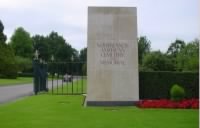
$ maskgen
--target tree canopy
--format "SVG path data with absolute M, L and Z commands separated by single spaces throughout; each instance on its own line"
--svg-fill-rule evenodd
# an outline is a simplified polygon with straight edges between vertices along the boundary
M 190 42 L 178 53 L 177 58 L 177 70 L 182 71 L 199 71 L 199 40 L 197 39 L 193 40 L 195 41 Z
M 5 43 L 6 39 L 7 39 L 6 36 L 5 34 L 4 36 L 3 30 L 4 32 L 4 27 L 2 21 L 0 19 L 0 43 Z
M 14 50 L 16 56 L 19 56 L 27 58 L 32 58 L 33 54 L 33 45 L 32 40 L 29 33 L 28 32 L 23 29 L 25 28 L 20 27 L 18 28 L 17 28 L 11 38 L 10 44 Z
M 143 58 L 146 54 L 150 52 L 151 44 L 150 40 L 148 40 L 146 36 L 141 36 L 140 38 L 139 36 L 138 43 L 138 51 L 139 63 L 141 66 Z
M 49 35 L 45 36 L 40 35 L 36 35 L 32 37 L 33 41 L 34 51 L 37 50 L 39 51 L 40 57 L 46 61 L 50 61 L 52 54 L 54 57 L 56 62 L 57 61 L 71 61 L 72 55 L 77 61 L 78 55 L 78 51 L 76 49 L 72 48 L 72 46 L 67 43 L 63 37 L 56 32 L 52 31 Z
M 37 34 L 31 37 L 30 33 L 23 28 L 24 27 L 19 27 L 16 29 L 11 37 L 9 44 L 6 44 L 6 36 L 3 32 L 4 28 L 3 24 L 0 19 L 0 78 L 4 72 L 9 72 L 14 74 L 18 71 L 19 72 L 32 71 L 32 58 L 35 51 L 38 50 L 39 52 L 39 58 L 40 58 L 47 62 L 51 61 L 51 57 L 54 56 L 54 62 L 69 62 L 76 61 L 87 62 L 87 47 L 80 50 L 80 53 L 67 42 L 63 36 L 58 33 L 54 31 L 50 32 L 47 36 Z M 139 67 L 140 71 L 199 71 L 199 41 L 200 40 L 196 39 L 190 42 L 186 42 L 180 39 L 177 39 L 171 43 L 166 52 L 156 51 L 151 51 L 151 42 L 146 36 L 142 36 L 138 38 L 138 49 Z M 81 68 L 86 73 L 87 66 L 85 63 Z M 5 71 L 6 68 L 9 71 Z M 8 69 L 14 69 L 10 71 Z
M 85 62 L 87 61 L 87 48 L 84 48 L 80 50 L 80 56 L 79 54 L 80 61 Z
M 171 57 L 176 57 L 179 52 L 185 47 L 185 42 L 181 40 L 177 39 L 176 38 L 175 42 L 171 43 L 171 44 L 168 49 L 167 52 L 167 54 L 173 56 Z
M 0 77 L 15 78 L 16 78 L 17 74 L 17 66 L 14 64 L 16 63 L 14 53 L 12 47 L 10 47 L 10 46 L 6 44 L 6 37 L 3 32 L 4 28 L 3 24 L 0 20 Z
M 166 55 L 159 51 L 154 51 L 148 54 L 144 57 L 143 64 L 142 66 L 143 70 L 152 71 L 170 71 L 174 70 L 174 67 L 172 62 Z

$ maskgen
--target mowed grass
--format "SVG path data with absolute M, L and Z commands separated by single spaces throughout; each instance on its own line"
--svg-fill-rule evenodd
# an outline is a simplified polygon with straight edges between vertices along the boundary
M 198 110 L 186 109 L 141 109 L 134 107 L 83 107 L 82 104 L 83 100 L 83 96 L 79 95 L 74 96 L 70 95 L 55 95 L 43 94 L 41 95 L 33 96 L 18 100 L 18 101 L 1 105 L 0 106 L 0 128 L 198 128 Z
M 32 83 L 33 82 L 33 78 L 31 77 L 17 77 L 17 79 L 6 79 L 0 78 L 0 86 L 15 85 L 24 84 L 28 83 Z

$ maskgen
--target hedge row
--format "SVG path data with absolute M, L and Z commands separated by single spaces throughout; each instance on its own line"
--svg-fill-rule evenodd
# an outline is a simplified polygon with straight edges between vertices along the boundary
M 169 89 L 175 84 L 177 84 L 181 86 L 185 89 L 186 94 L 186 98 L 199 98 L 199 73 L 197 72 L 140 72 L 139 75 L 139 91 L 140 99 L 163 99 L 167 98 L 168 100 L 170 97 Z M 19 73 L 18 76 L 28 77 L 32 77 L 34 75 L 31 73 Z M 0 73 L 0 77 L 2 77 L 1 75 Z
M 33 77 L 33 73 L 31 72 L 29 73 L 18 73 L 18 77 Z
M 186 95 L 185 99 L 186 98 L 199 98 L 199 73 L 197 72 L 140 72 L 139 75 L 139 87 L 140 99 L 161 99 L 165 98 L 169 99 L 170 97 L 169 91 L 173 84 L 177 84 L 181 86 L 185 89 Z
M 0 62 L 0 78 L 4 78 L 15 79 L 17 78 L 17 66 L 13 64 L 5 64 Z

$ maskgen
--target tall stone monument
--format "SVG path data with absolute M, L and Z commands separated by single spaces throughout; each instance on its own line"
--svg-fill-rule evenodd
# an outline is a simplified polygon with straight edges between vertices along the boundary
M 91 106 L 114 106 L 133 105 L 135 101 L 139 100 L 138 72 L 138 55 L 137 32 L 137 11 L 135 7 L 88 7 L 88 36 L 87 69 L 88 81 L 87 90 L 86 105 Z

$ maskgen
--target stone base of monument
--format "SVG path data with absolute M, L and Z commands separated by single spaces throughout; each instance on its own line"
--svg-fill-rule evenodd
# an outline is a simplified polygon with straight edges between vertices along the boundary
M 136 105 L 138 101 L 86 101 L 86 106 L 135 106 Z

